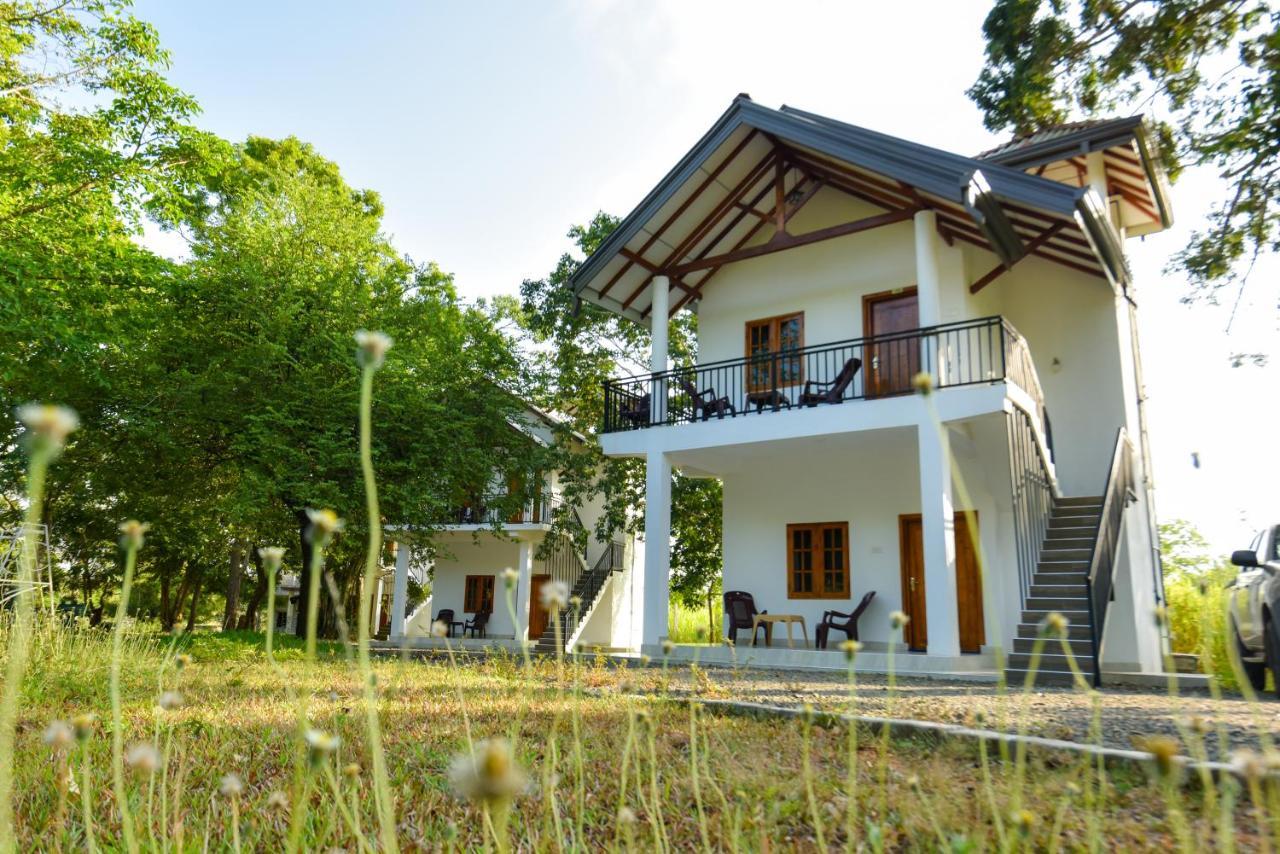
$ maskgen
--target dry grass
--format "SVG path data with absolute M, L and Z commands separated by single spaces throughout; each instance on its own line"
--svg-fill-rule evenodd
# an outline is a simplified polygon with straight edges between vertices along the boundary
M 554 661 L 535 662 L 531 670 L 510 655 L 463 661 L 383 660 L 376 663 L 386 752 L 401 845 L 406 849 L 475 849 L 488 842 L 480 810 L 452 793 L 447 776 L 450 760 L 467 750 L 468 737 L 508 736 L 532 785 L 510 812 L 510 840 L 524 850 L 698 848 L 745 850 L 815 847 L 819 829 L 827 846 L 845 847 L 847 732 L 815 728 L 811 734 L 813 803 L 806 797 L 801 723 L 695 715 L 692 736 L 689 706 L 662 697 L 662 670 L 611 667 L 596 659 L 566 666 L 561 680 Z M 246 785 L 238 800 L 240 838 L 246 850 L 282 850 L 288 834 L 287 807 L 272 806 L 272 793 L 288 793 L 293 773 L 297 707 L 265 660 L 259 635 L 197 636 L 188 644 L 193 664 L 177 670 L 164 640 L 143 635 L 128 639 L 122 688 L 126 742 L 170 742 L 166 765 L 152 778 L 134 769 L 128 782 L 142 846 L 167 850 L 226 849 L 232 845 L 231 800 L 218 792 L 224 774 L 236 773 Z M 1009 824 L 1011 769 L 991 758 L 992 790 L 984 789 L 982 762 L 975 748 L 895 739 L 889 746 L 884 785 L 878 782 L 879 733 L 859 733 L 857 842 L 872 847 L 1046 848 L 1056 839 L 1068 849 L 1087 847 L 1090 810 L 1075 787 L 1085 785 L 1087 773 L 1076 759 L 1033 760 L 1023 799 L 1034 819 L 1024 839 Z M 80 778 L 81 749 L 60 756 L 41 739 L 47 723 L 89 712 L 106 715 L 109 638 L 85 631 L 38 631 L 23 703 L 16 766 L 19 845 L 24 849 L 83 850 L 86 839 L 77 792 L 60 807 L 58 778 L 67 766 Z M 375 844 L 377 823 L 369 781 L 360 688 L 355 669 L 336 647 L 322 648 L 319 667 L 307 668 L 292 641 L 277 655 L 294 692 L 312 697 L 312 724 L 342 737 L 339 752 L 313 771 L 312 799 L 303 838 L 305 849 L 357 850 L 361 843 L 338 808 L 328 770 L 345 804 L 354 804 L 366 844 Z M 1108 848 L 1177 847 L 1168 829 L 1168 802 L 1140 773 L 1111 770 L 1098 832 Z M 89 759 L 92 816 L 98 844 L 107 850 L 119 848 L 122 828 L 111 795 L 110 739 L 102 728 L 82 746 Z M 1256 822 L 1239 806 L 1232 828 L 1246 848 Z M 184 708 L 167 712 L 157 709 L 160 691 L 177 689 L 186 698 Z M 1195 818 L 1200 798 L 1190 792 L 1178 806 Z M 1193 834 L 1217 842 L 1209 823 L 1196 822 Z M 636 815 L 635 823 L 617 822 L 620 805 Z M 354 777 L 341 773 L 353 761 L 361 767 Z

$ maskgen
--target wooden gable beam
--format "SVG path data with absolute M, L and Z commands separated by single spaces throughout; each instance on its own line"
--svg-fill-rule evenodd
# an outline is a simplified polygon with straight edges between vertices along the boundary
M 753 128 L 744 138 L 706 177 L 690 195 L 650 236 L 637 252 L 642 257 L 660 237 L 719 176 L 722 171 L 733 161 L 758 134 L 758 130 Z M 603 296 L 625 275 L 633 261 L 628 255 L 628 263 L 623 265 L 611 278 L 600 291 L 598 295 Z
M 905 221 L 913 217 L 917 209 L 909 208 L 885 213 L 820 229 L 800 235 L 791 235 L 784 231 L 776 234 L 765 244 L 729 252 L 724 254 L 670 267 L 669 272 L 677 275 L 773 253 Z
M 969 289 L 971 294 L 976 294 L 1001 275 L 1013 267 L 1016 261 L 1007 265 L 1003 263 L 998 265 L 971 285 Z M 1050 227 L 1026 244 L 1025 251 L 1029 254 L 1043 246 L 1065 227 L 1065 223 L 1059 222 Z
M 701 297 L 702 288 L 724 265 L 711 268 L 694 286 L 694 292 L 685 295 L 669 310 L 672 316 L 694 299 Z M 731 221 L 710 241 L 703 248 L 693 260 L 699 260 L 708 256 L 712 250 L 733 231 L 741 221 L 745 214 L 740 214 Z M 730 247 L 729 252 L 737 251 L 754 237 L 765 224 L 773 221 L 773 211 L 762 216 L 749 230 Z M 813 197 L 817 190 L 811 185 L 794 204 L 790 205 L 786 215 L 788 220 Z M 751 209 L 762 200 L 772 187 L 766 186 L 750 201 Z M 806 182 L 821 183 L 802 171 L 803 176 L 794 189 L 805 188 Z
M 679 258 L 693 246 L 697 244 L 711 227 L 730 209 L 750 187 L 755 185 L 772 164 L 780 156 L 776 150 L 771 150 L 762 158 L 689 234 L 668 256 L 662 263 L 657 266 L 661 269 L 669 267 L 674 260 Z M 623 302 L 622 309 L 628 308 L 645 291 L 653 277 L 648 275 L 640 284 Z

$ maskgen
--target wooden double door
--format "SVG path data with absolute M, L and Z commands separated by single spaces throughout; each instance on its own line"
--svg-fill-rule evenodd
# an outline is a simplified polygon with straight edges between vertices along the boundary
M 982 584 L 975 539 L 978 529 L 977 511 L 957 511 L 955 515 L 956 588 L 960 649 L 966 653 L 978 653 L 985 642 Z M 920 514 L 905 514 L 899 517 L 903 609 L 910 619 L 904 630 L 904 640 L 912 651 L 927 651 L 928 633 L 924 568 L 922 521 Z

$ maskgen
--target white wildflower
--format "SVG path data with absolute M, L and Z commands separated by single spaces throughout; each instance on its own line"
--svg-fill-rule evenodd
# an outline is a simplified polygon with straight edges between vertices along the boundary
M 221 778 L 219 790 L 224 797 L 235 798 L 239 796 L 243 793 L 244 785 L 240 777 L 234 773 L 228 773 Z
M 131 746 L 126 753 L 125 762 L 131 767 L 148 774 L 154 773 L 160 762 L 160 757 L 155 747 L 147 743 L 138 743 Z
M 24 424 L 37 442 L 45 443 L 55 451 L 62 449 L 68 435 L 79 427 L 78 417 L 74 411 L 66 407 L 46 404 L 28 404 L 18 408 L 16 412 L 18 420 Z
M 75 739 L 75 730 L 70 724 L 61 720 L 53 720 L 46 728 L 43 735 L 43 741 L 54 750 L 59 751 L 69 748 Z
M 490 802 L 508 799 L 522 793 L 526 786 L 526 776 L 516 761 L 509 743 L 506 739 L 496 737 L 477 742 L 473 754 L 463 754 L 455 758 L 450 767 L 449 778 L 457 794 L 464 798 Z
M 128 520 L 118 525 L 121 536 L 120 542 L 122 547 L 129 549 L 140 549 L 143 544 L 145 533 L 150 529 L 150 525 L 136 520 Z
M 390 349 L 393 343 L 392 339 L 384 333 L 378 331 L 358 330 L 354 335 L 357 345 L 357 361 L 360 366 L 365 367 L 379 368 L 383 364 L 386 352 Z
M 541 605 L 548 611 L 556 610 L 562 610 L 568 602 L 570 592 L 567 584 L 562 581 L 551 581 L 544 584 L 541 589 L 540 596 Z

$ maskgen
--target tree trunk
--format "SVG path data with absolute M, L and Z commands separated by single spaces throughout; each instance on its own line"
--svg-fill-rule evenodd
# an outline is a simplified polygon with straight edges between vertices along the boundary
M 192 587 L 196 571 L 193 565 L 188 561 L 184 561 L 182 566 L 183 578 L 176 595 L 172 599 L 168 612 L 162 615 L 162 624 L 166 632 L 172 632 L 188 595 Z
M 240 591 L 244 568 L 244 546 L 238 541 L 233 541 L 230 556 L 230 567 L 222 627 L 223 631 L 231 631 L 236 628 L 238 620 Z
M 256 548 L 250 548 L 250 556 L 255 568 L 256 582 L 246 607 L 245 613 L 240 621 L 239 628 L 247 630 L 256 630 L 258 611 L 265 597 L 267 585 L 266 580 L 266 574 L 263 569 L 261 558 Z
M 299 576 L 299 590 L 295 634 L 301 638 L 306 638 L 306 620 L 310 583 L 310 566 L 312 558 L 311 544 L 308 535 L 310 522 L 305 510 L 296 510 L 295 514 L 298 522 L 302 561 Z
M 194 631 L 195 623 L 197 616 L 198 605 L 202 588 L 203 587 L 201 573 L 197 570 L 191 595 L 191 601 L 185 632 L 190 633 Z
M 165 624 L 171 611 L 171 603 L 170 599 L 171 589 L 171 571 L 165 571 L 160 572 L 160 621 L 163 629 L 167 631 L 171 628 L 172 623 Z
M 709 587 L 707 591 L 707 597 L 706 599 L 708 611 L 708 632 L 707 641 L 713 644 L 717 642 L 714 623 L 714 611 L 712 589 Z

